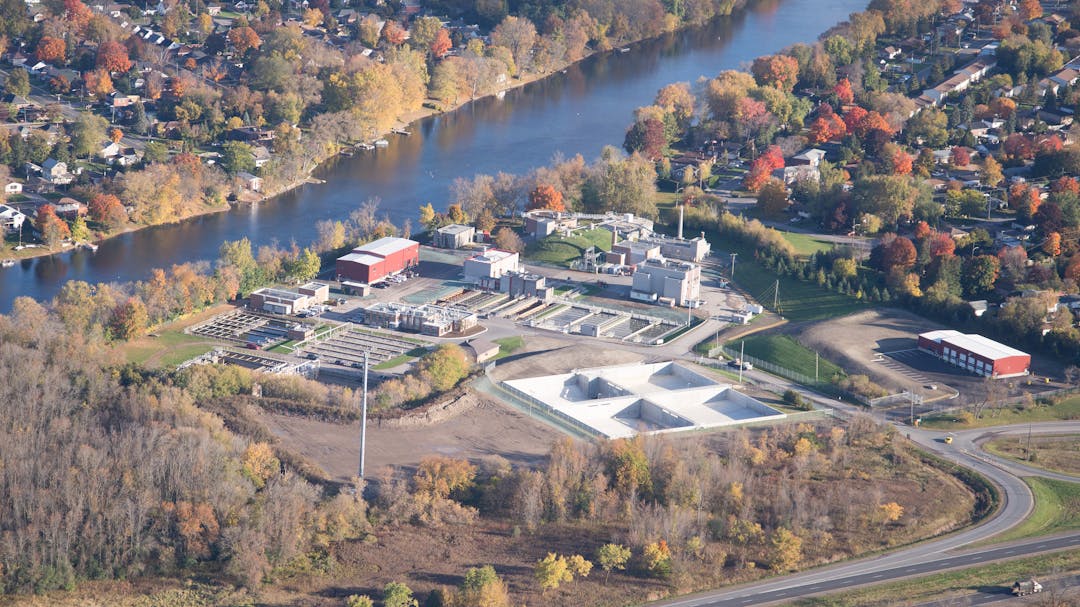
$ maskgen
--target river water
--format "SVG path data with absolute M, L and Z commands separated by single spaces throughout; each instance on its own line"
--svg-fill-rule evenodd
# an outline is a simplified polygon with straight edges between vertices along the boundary
M 594 159 L 605 144 L 620 145 L 635 108 L 649 103 L 664 84 L 718 74 L 722 70 L 745 66 L 756 57 L 772 53 L 796 42 L 808 42 L 851 13 L 865 8 L 868 0 L 759 0 L 748 10 L 705 26 L 634 45 L 629 51 L 594 56 L 551 77 L 508 92 L 503 99 L 483 99 L 450 113 L 425 119 L 411 126 L 411 137 L 390 135 L 390 147 L 331 161 L 314 173 L 326 184 L 307 185 L 253 207 L 239 207 L 228 212 L 131 233 L 103 242 L 96 254 L 80 250 L 20 262 L 14 267 L 0 269 L 0 311 L 9 311 L 13 298 L 24 295 L 43 301 L 54 296 L 65 281 L 75 279 L 92 283 L 143 279 L 155 268 L 191 261 L 214 259 L 222 242 L 247 236 L 255 244 L 296 242 L 303 246 L 316 239 L 315 222 L 324 219 L 342 219 L 369 197 L 381 198 L 380 212 L 399 225 L 417 215 L 418 207 L 431 201 L 437 209 L 445 208 L 450 183 L 457 177 L 470 177 L 478 173 L 523 173 L 548 163 L 557 152 Z

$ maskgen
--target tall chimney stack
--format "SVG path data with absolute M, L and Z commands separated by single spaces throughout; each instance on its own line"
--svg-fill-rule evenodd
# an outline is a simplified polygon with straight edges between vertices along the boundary
M 678 237 L 681 241 L 683 238 L 683 233 L 684 211 L 684 205 L 679 205 L 679 214 L 678 233 Z

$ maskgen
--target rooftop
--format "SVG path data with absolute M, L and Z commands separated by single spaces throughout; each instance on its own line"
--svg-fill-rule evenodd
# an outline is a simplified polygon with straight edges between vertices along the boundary
M 385 237 L 353 249 L 353 253 L 369 253 L 381 257 L 385 257 L 400 251 L 405 250 L 413 246 L 418 246 L 417 242 L 407 239 L 396 237 Z
M 297 301 L 306 298 L 307 296 L 299 293 L 285 290 L 270 288 L 260 288 L 250 294 L 255 295 L 260 295 L 266 297 L 271 297 L 289 301 Z
M 470 261 L 485 263 L 495 263 L 518 255 L 518 253 L 494 248 L 492 249 L 488 249 L 469 258 Z
M 458 224 L 452 224 L 438 228 L 437 232 L 447 234 L 452 234 L 454 235 L 464 233 L 470 230 L 474 229 L 470 226 Z
M 361 264 L 362 265 L 374 265 L 383 261 L 383 257 L 366 253 L 353 252 L 338 258 L 338 261 L 344 261 Z
M 1020 356 L 1028 356 L 1026 353 L 977 334 L 966 334 L 953 330 L 940 330 L 921 334 L 920 337 L 937 342 L 948 344 L 986 358 L 990 360 L 996 360 L 1004 358 Z

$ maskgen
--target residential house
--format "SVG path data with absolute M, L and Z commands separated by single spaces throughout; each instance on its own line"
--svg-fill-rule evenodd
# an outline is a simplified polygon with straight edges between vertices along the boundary
M 261 168 L 267 164 L 272 160 L 271 151 L 265 146 L 259 145 L 257 146 L 253 146 L 252 151 L 256 168 Z
M 773 176 L 781 180 L 787 185 L 791 185 L 801 181 L 809 181 L 820 182 L 820 170 L 817 166 L 805 165 L 796 165 L 794 166 L 788 166 L 778 169 L 773 172 Z
M 922 106 L 938 106 L 944 103 L 945 98 L 950 95 L 962 92 L 981 79 L 996 66 L 996 61 L 985 59 L 979 59 L 954 72 L 952 76 L 943 82 L 932 88 L 924 90 L 917 100 Z
M 242 183 L 245 188 L 254 192 L 260 192 L 263 186 L 263 182 L 262 178 L 251 174 L 247 172 L 237 172 L 237 177 Z
M 73 181 L 74 177 L 68 170 L 67 164 L 50 157 L 42 164 L 41 169 L 42 178 L 49 183 L 56 185 L 64 185 L 69 184 Z
M 227 138 L 232 140 L 250 142 L 269 142 L 274 140 L 275 135 L 274 130 L 252 126 L 245 126 L 239 128 L 233 129 L 227 134 Z
M 20 231 L 26 219 L 26 215 L 14 208 L 6 205 L 0 205 L 0 230 L 7 232 L 16 232 Z
M 806 165 L 814 167 L 819 167 L 826 157 L 826 152 L 822 149 L 813 148 L 805 150 L 789 159 L 788 166 Z
M 57 215 L 62 217 L 71 218 L 78 216 L 85 216 L 88 211 L 87 205 L 71 197 L 62 197 L 54 205 L 54 209 Z
M 5 186 L 4 190 L 5 194 L 10 195 L 23 194 L 23 184 L 19 182 L 15 181 L 9 181 Z
M 880 53 L 880 55 L 883 59 L 890 60 L 894 60 L 902 53 L 901 49 L 891 45 L 884 47 Z

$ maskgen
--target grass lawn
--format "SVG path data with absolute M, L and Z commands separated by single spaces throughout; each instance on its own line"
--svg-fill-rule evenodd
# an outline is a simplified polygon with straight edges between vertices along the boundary
M 1070 420 L 1080 419 L 1080 396 L 1074 396 L 1052 405 L 1038 405 L 1030 409 L 1026 410 L 1016 406 L 984 411 L 981 417 L 968 424 L 960 422 L 956 416 L 948 413 L 925 417 L 921 425 L 926 428 L 948 430 L 1049 421 Z
M 832 249 L 833 243 L 817 238 L 813 235 L 807 234 L 788 232 L 782 232 L 784 238 L 790 242 L 795 248 L 797 253 L 802 256 L 809 256 L 820 251 L 828 251 Z
M 293 347 L 297 342 L 297 340 L 288 340 L 271 348 L 267 350 L 269 352 L 285 354 L 289 354 L 293 353 Z
M 728 343 L 728 347 L 738 351 L 740 347 L 740 342 L 744 342 L 744 354 L 773 363 L 811 378 L 815 377 L 815 353 L 789 336 L 783 335 L 753 334 L 743 339 L 736 340 Z M 833 375 L 845 373 L 839 366 L 823 358 L 819 358 L 817 363 L 820 379 L 827 382 Z
M 1015 581 L 1041 575 L 1053 571 L 1071 571 L 1080 567 L 1080 550 L 1070 550 L 1056 553 L 1006 561 L 978 567 L 936 574 L 931 576 L 877 585 L 835 595 L 802 599 L 789 604 L 801 607 L 863 607 L 896 604 L 898 597 L 902 597 L 905 605 L 960 596 L 997 587 L 1004 595 Z
M 788 276 L 780 276 L 760 265 L 754 258 L 754 250 L 748 246 L 725 239 L 714 233 L 709 238 L 710 242 L 722 243 L 723 257 L 732 252 L 738 253 L 735 266 L 735 283 L 744 289 L 764 306 L 772 310 L 774 285 L 779 279 L 779 304 L 781 315 L 793 322 L 814 321 L 834 318 L 865 309 L 866 304 L 841 293 L 830 291 L 814 283 L 804 282 Z
M 609 250 L 611 245 L 611 232 L 603 229 L 595 229 L 586 231 L 577 232 L 568 238 L 557 235 L 553 235 L 541 241 L 532 244 L 526 249 L 525 256 L 531 260 L 556 265 L 569 266 L 570 262 L 581 257 L 589 246 L 594 246 L 598 249 L 605 251 Z
M 985 450 L 996 455 L 1014 460 L 1028 465 L 1066 474 L 1080 475 L 1080 436 L 1075 435 L 1037 435 L 1030 437 L 1015 435 L 999 438 L 989 441 L 983 445 Z
M 396 367 L 409 362 L 427 353 L 427 348 L 419 347 L 411 350 L 394 358 L 388 360 L 371 367 L 375 370 L 384 370 Z
M 505 357 L 524 346 L 524 338 L 521 336 L 512 336 L 494 340 L 494 343 L 499 344 L 499 353 L 495 356 L 493 360 L 497 360 Z
M 186 334 L 179 330 L 170 330 L 157 332 L 157 337 L 144 336 L 123 344 L 119 346 L 127 361 L 139 365 L 148 365 L 154 367 L 168 367 L 178 365 L 186 360 L 210 351 L 216 346 L 206 338 L 199 336 Z
M 1020 524 L 1001 535 L 994 537 L 991 541 L 995 543 L 1080 529 L 1080 484 L 1036 477 L 1026 477 L 1025 481 L 1030 486 L 1035 498 L 1035 506 L 1030 516 Z

